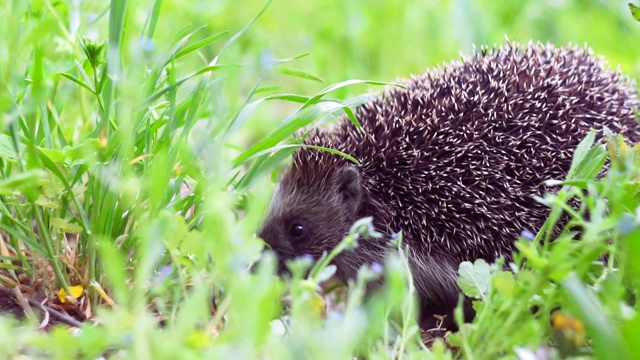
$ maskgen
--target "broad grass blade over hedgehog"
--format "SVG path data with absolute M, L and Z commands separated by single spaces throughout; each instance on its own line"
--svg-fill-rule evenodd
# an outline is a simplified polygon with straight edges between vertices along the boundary
M 593 127 L 600 136 L 604 126 L 636 143 L 639 139 L 635 114 L 639 104 L 633 84 L 583 48 L 555 46 L 531 43 L 527 46 L 512 44 L 492 49 L 483 48 L 471 58 L 403 81 L 404 88 L 392 87 L 376 98 L 358 108 L 356 113 L 361 129 L 344 117 L 332 126 L 314 129 L 303 143 L 338 150 L 356 158 L 361 164 L 356 165 L 340 156 L 310 148 L 300 148 L 293 154 L 293 163 L 278 185 L 260 235 L 277 255 L 280 263 L 306 253 L 317 259 L 325 252 L 329 252 L 341 241 L 355 221 L 364 217 L 372 217 L 375 228 L 385 236 L 379 239 L 362 239 L 356 249 L 343 252 L 333 260 L 341 279 L 355 278 L 360 265 L 384 262 L 387 241 L 396 233 L 402 232 L 409 251 L 409 263 L 420 302 L 422 320 L 428 321 L 435 314 L 450 315 L 457 303 L 459 292 L 456 282 L 458 266 L 463 261 L 509 259 L 521 231 L 539 231 L 550 211 L 533 198 L 544 193 L 543 180 L 564 179 L 571 165 L 572 152 Z

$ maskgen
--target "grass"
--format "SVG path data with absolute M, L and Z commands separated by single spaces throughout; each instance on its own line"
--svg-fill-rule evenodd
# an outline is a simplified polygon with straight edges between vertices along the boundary
M 294 264 L 292 280 L 274 276 L 274 258 L 261 255 L 263 244 L 255 236 L 280 169 L 299 144 L 292 132 L 343 115 L 353 119 L 352 108 L 365 101 L 364 91 L 455 58 L 460 50 L 468 54 L 472 43 L 503 42 L 505 32 L 513 40 L 546 40 L 589 44 L 632 77 L 638 75 L 640 29 L 625 7 L 603 2 L 568 1 L 555 3 L 512 1 L 505 7 L 490 1 L 331 2 L 203 2 L 154 1 L 150 2 L 30 1 L 9 0 L 0 11 L 0 262 L 0 288 L 14 293 L 27 313 L 20 321 L 0 316 L 0 355 L 40 358 L 294 358 L 495 358 L 548 350 L 556 356 L 632 357 L 639 351 L 635 335 L 640 328 L 635 301 L 640 276 L 638 236 L 638 149 L 610 134 L 606 148 L 587 138 L 575 155 L 574 168 L 561 191 L 541 199 L 552 208 L 551 225 L 562 210 L 573 215 L 571 224 L 584 230 L 578 243 L 567 230 L 554 243 L 522 240 L 510 271 L 480 262 L 464 264 L 460 283 L 485 285 L 462 286 L 468 296 L 477 297 L 478 318 L 444 340 L 429 339 L 427 350 L 414 319 L 413 291 L 400 243 L 385 269 L 363 268 L 355 281 L 323 298 L 319 294 L 335 270 L 326 260 L 305 277 L 311 265 L 302 258 Z M 365 283 L 384 274 L 388 283 L 372 298 L 364 297 Z M 366 220 L 355 227 L 340 248 L 353 247 L 358 235 L 372 232 Z M 78 332 L 68 328 L 73 319 L 87 320 Z M 602 178 L 594 177 L 607 158 L 610 169 Z M 582 207 L 571 209 L 565 203 L 576 196 Z M 42 303 L 49 309 L 48 317 L 38 310 Z

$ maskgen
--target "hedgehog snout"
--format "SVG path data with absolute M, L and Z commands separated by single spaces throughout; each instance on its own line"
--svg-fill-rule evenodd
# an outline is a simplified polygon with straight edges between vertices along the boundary
M 263 252 L 273 252 L 276 256 L 278 266 L 277 270 L 280 275 L 288 272 L 286 265 L 286 261 L 294 258 L 295 256 L 290 246 L 280 233 L 277 228 L 267 223 L 262 228 L 257 235 L 264 241 L 266 245 Z

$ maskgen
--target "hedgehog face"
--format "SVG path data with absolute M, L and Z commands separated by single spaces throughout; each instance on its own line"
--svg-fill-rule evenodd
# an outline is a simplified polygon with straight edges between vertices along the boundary
M 297 169 L 293 168 L 287 173 L 277 188 L 272 200 L 267 218 L 259 235 L 271 248 L 278 255 L 279 271 L 286 271 L 285 261 L 305 254 L 316 260 L 325 252 L 330 252 L 343 238 L 348 232 L 356 217 L 362 199 L 360 180 L 360 175 L 355 167 L 345 166 L 331 174 L 327 174 L 323 179 L 316 179 L 310 183 L 301 183 L 296 175 Z

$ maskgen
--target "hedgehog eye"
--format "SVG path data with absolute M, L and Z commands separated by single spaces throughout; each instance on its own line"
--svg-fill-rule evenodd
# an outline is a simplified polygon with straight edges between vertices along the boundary
M 303 235 L 304 231 L 305 230 L 303 225 L 298 223 L 294 223 L 293 225 L 292 223 L 290 230 L 289 229 L 289 234 L 293 237 L 299 237 Z

